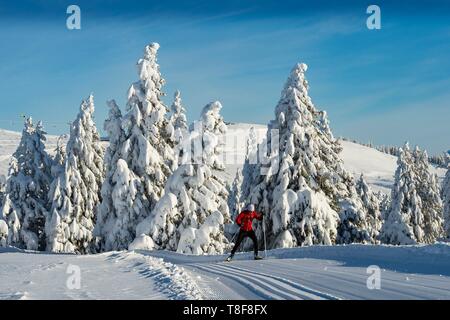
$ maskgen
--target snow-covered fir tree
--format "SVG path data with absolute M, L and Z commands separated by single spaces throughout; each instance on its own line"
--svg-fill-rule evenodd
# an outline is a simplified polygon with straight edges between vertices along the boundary
M 450 240 L 450 162 L 444 179 L 442 190 L 443 205 L 444 219 L 445 219 L 444 224 L 444 235 L 447 240 Z
M 359 179 L 356 184 L 356 189 L 363 203 L 363 207 L 365 211 L 367 230 L 371 239 L 373 243 L 378 243 L 378 236 L 382 226 L 381 204 L 382 198 L 381 200 L 380 195 L 372 191 L 365 179 L 363 174 L 361 174 Z
M 228 205 L 231 216 L 233 220 L 236 215 L 238 215 L 243 208 L 243 205 L 241 201 L 242 196 L 241 193 L 242 182 L 243 178 L 242 171 L 238 170 L 236 173 L 235 177 L 229 191 Z
M 424 217 L 422 211 L 422 201 L 417 191 L 416 185 L 417 175 L 414 158 L 407 142 L 404 147 L 399 149 L 400 153 L 397 163 L 398 166 L 395 175 L 395 180 L 391 195 L 391 205 L 382 227 L 380 234 L 380 240 L 384 243 L 398 245 L 402 245 L 413 244 L 423 242 L 425 233 L 423 229 L 424 223 Z
M 51 170 L 52 178 L 56 179 L 62 172 L 64 169 L 66 157 L 66 147 L 65 142 L 67 139 L 67 135 L 62 135 L 58 137 L 57 144 L 55 151 L 55 155 L 53 159 L 53 164 Z
M 188 127 L 186 113 L 186 109 L 183 107 L 181 97 L 180 91 L 177 90 L 174 95 L 174 100 L 171 106 L 171 114 L 169 120 L 168 131 L 171 137 L 170 139 L 173 144 L 175 158 L 174 160 L 178 166 L 179 162 L 183 162 L 183 151 L 185 148 L 184 144 L 188 143 Z
M 107 157 L 111 163 L 107 164 L 108 171 L 103 193 L 112 194 L 104 198 L 99 213 L 100 219 L 96 233 L 100 249 L 108 251 L 126 249 L 135 237 L 136 226 L 147 217 L 163 194 L 167 179 L 172 173 L 176 165 L 169 127 L 168 109 L 161 100 L 163 95 L 162 88 L 165 82 L 161 76 L 157 59 L 158 43 L 153 43 L 145 47 L 144 57 L 137 62 L 139 80 L 131 86 L 128 93 L 127 114 L 121 117 L 120 129 L 113 124 L 111 129 L 110 136 L 116 134 L 118 139 Z
M 104 179 L 103 150 L 101 146 L 100 137 L 93 119 L 95 108 L 92 94 L 88 99 L 82 102 L 78 116 L 71 126 L 70 138 L 66 148 L 66 158 L 64 162 L 64 168 L 51 186 L 49 199 L 51 203 L 51 214 L 52 218 L 48 220 L 46 225 L 47 241 L 47 250 L 54 252 L 77 253 L 85 254 L 91 252 L 97 207 L 100 201 L 100 190 Z
M 6 189 L 6 178 L 2 175 L 0 175 L 0 209 L 2 206 L 4 197 Z
M 190 162 L 182 163 L 169 179 L 167 183 L 165 193 L 154 209 L 151 216 L 138 226 L 137 231 L 138 237 L 132 247 L 136 247 L 136 243 L 152 244 L 152 248 L 172 250 L 182 253 L 195 254 L 208 254 L 223 253 L 227 246 L 227 241 L 224 235 L 224 223 L 229 222 L 229 212 L 227 204 L 228 194 L 225 183 L 217 174 L 225 168 L 221 160 L 222 145 L 221 138 L 226 133 L 226 126 L 220 114 L 221 106 L 220 102 L 214 102 L 207 105 L 203 110 L 201 120 L 194 125 L 190 133 L 189 138 L 191 148 L 184 153 L 190 155 Z
M 8 228 L 7 224 L 4 220 L 0 218 L 0 247 L 6 247 L 8 242 Z
M 184 135 L 186 135 L 188 128 L 186 113 L 186 109 L 182 105 L 181 95 L 180 91 L 177 90 L 174 95 L 174 100 L 171 106 L 171 111 L 170 122 L 174 130 L 173 135 L 173 139 L 177 144 L 181 141 Z
M 260 173 L 257 169 L 259 157 L 258 152 L 258 144 L 256 132 L 254 126 L 249 129 L 246 145 L 246 155 L 242 171 L 242 176 L 240 202 L 245 206 L 244 202 L 248 199 L 255 180 L 259 179 Z M 265 139 L 261 145 L 262 146 L 266 146 L 266 141 Z M 260 152 L 264 153 L 265 149 Z
M 8 234 L 8 228 L 6 223 L 2 218 L 1 211 L 0 213 L 0 247 L 2 247 L 6 246 L 7 242 Z M 6 178 L 2 175 L 0 175 L 0 208 L 2 208 L 4 196 L 6 189 Z
M 122 172 L 122 170 L 118 170 L 119 159 L 121 161 L 121 147 L 126 139 L 125 133 L 122 128 L 122 112 L 114 99 L 107 102 L 109 108 L 109 115 L 104 124 L 104 130 L 107 134 L 109 138 L 109 144 L 104 155 L 105 178 L 101 188 L 101 196 L 102 200 L 98 208 L 96 223 L 94 230 L 95 246 L 96 251 L 101 251 L 104 243 L 104 236 L 102 236 L 105 230 L 110 230 L 115 226 L 111 225 L 107 225 L 107 223 L 120 223 L 108 215 L 116 209 L 115 204 L 121 201 L 120 198 L 113 198 L 113 191 L 116 186 L 116 180 L 115 178 L 116 172 Z M 128 216 L 123 214 L 122 218 L 126 218 Z M 123 222 L 125 226 L 127 223 Z
M 270 153 L 270 165 L 260 164 L 256 167 L 256 179 L 252 184 L 252 188 L 246 202 L 256 204 L 259 211 L 265 214 L 268 233 L 268 242 L 271 247 L 292 247 L 301 245 L 365 242 L 370 241 L 361 201 L 356 192 L 352 176 L 343 167 L 343 163 L 339 156 L 341 147 L 331 133 L 325 112 L 317 111 L 308 94 L 308 83 L 305 78 L 306 64 L 297 64 L 293 69 L 287 81 L 275 111 L 276 119 L 269 123 L 267 142 L 267 149 Z M 262 236 L 260 226 L 258 232 Z
M 4 201 L 2 209 L 2 218 L 7 223 L 8 229 L 8 244 L 14 246 L 31 250 L 45 250 L 46 246 L 45 223 L 48 216 L 47 205 L 47 199 L 51 177 L 51 169 L 52 163 L 51 159 L 45 150 L 45 144 L 46 138 L 41 121 L 34 126 L 31 118 L 26 118 L 25 124 L 20 143 L 12 158 L 10 166 L 9 173 Z
M 413 153 L 414 164 L 417 173 L 416 186 L 417 192 L 421 200 L 422 206 L 421 210 L 424 219 L 423 224 L 424 237 L 420 242 L 430 243 L 434 243 L 435 241 L 443 236 L 443 208 L 442 201 L 440 197 L 440 187 L 436 175 L 430 172 L 429 158 L 426 151 L 421 151 L 417 146 Z

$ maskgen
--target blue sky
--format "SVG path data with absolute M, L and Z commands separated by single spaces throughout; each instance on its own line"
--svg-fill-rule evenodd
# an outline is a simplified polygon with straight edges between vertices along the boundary
M 160 42 L 159 63 L 166 82 L 166 102 L 170 105 L 174 90 L 179 89 L 191 121 L 197 119 L 202 106 L 213 100 L 220 100 L 224 106 L 223 115 L 227 121 L 265 123 L 271 119 L 282 88 L 292 66 L 297 62 L 305 62 L 310 66 L 307 75 L 311 87 L 310 94 L 317 107 L 327 110 L 335 136 L 349 137 L 365 142 L 401 145 L 406 139 L 434 153 L 450 149 L 450 3 L 446 1 L 347 1 L 343 4 L 327 1 L 267 1 L 263 0 L 191 1 L 116 1 L 0 0 L 0 128 L 20 131 L 22 113 L 43 120 L 49 133 L 58 134 L 68 131 L 67 123 L 75 117 L 82 98 L 94 92 L 97 124 L 100 129 L 107 114 L 106 100 L 113 98 L 124 108 L 128 86 L 137 79 L 135 64 L 147 42 Z M 367 30 L 366 25 L 366 7 L 375 3 L 381 7 L 382 30 Z M 71 4 L 80 5 L 82 30 L 66 29 L 66 7 Z

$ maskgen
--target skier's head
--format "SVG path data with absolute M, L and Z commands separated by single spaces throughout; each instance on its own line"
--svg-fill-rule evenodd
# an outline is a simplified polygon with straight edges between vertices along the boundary
M 249 204 L 245 207 L 245 211 L 251 211 L 251 212 L 255 211 L 255 206 L 253 204 Z

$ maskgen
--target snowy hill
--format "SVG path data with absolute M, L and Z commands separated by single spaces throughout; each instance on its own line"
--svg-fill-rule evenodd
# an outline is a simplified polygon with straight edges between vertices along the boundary
M 384 153 L 372 148 L 348 141 L 341 141 L 343 149 L 341 156 L 344 162 L 344 167 L 357 178 L 363 172 L 369 184 L 375 189 L 389 194 L 390 189 L 394 182 L 394 174 L 397 167 L 397 157 Z M 262 142 L 266 136 L 267 127 L 263 125 L 239 123 L 229 125 L 226 140 L 227 179 L 232 183 L 237 169 L 242 167 L 245 160 L 246 141 L 248 137 L 248 133 L 251 127 L 254 127 L 259 142 Z M 436 173 L 441 181 L 447 172 L 444 169 L 432 167 L 432 172 Z

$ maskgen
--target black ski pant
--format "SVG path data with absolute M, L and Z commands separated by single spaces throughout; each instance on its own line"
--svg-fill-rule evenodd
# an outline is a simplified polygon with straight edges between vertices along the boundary
M 233 255 L 235 254 L 241 244 L 244 239 L 248 237 L 253 241 L 254 247 L 254 253 L 256 257 L 258 254 L 258 244 L 256 235 L 254 231 L 253 230 L 249 231 L 240 230 L 237 239 L 236 243 L 231 253 Z

